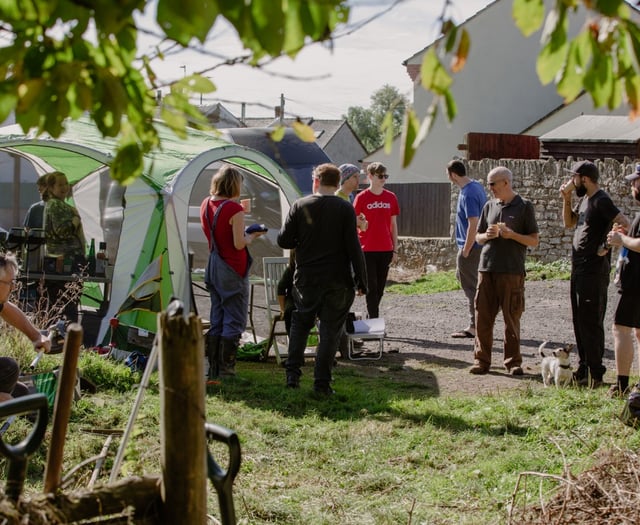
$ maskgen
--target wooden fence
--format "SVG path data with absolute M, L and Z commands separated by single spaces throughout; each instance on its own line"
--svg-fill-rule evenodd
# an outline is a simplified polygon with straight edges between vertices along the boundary
M 451 201 L 451 183 L 441 183 L 389 184 L 384 186 L 396 194 L 400 207 L 400 214 L 398 218 L 398 228 L 400 236 L 413 237 L 450 237 Z

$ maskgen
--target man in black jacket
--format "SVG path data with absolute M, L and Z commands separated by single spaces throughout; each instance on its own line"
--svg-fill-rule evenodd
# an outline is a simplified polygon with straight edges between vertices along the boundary
M 295 307 L 292 315 L 288 354 L 285 364 L 287 387 L 298 388 L 308 335 L 316 320 L 320 322 L 319 332 L 320 340 L 317 350 L 314 373 L 314 391 L 321 395 L 332 395 L 331 372 L 342 328 L 356 293 L 360 295 L 366 294 L 367 286 L 366 268 L 356 229 L 356 216 L 351 204 L 334 195 L 339 185 L 340 171 L 335 165 L 326 163 L 314 168 L 314 194 L 301 198 L 294 203 L 278 236 L 278 244 L 285 249 L 295 249 L 296 263 L 293 292 Z

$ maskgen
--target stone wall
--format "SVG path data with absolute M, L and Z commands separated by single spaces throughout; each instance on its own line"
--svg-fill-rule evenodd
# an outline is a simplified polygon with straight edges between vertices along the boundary
M 509 168 L 514 174 L 513 186 L 515 191 L 534 203 L 540 234 L 540 243 L 538 247 L 529 251 L 529 258 L 547 263 L 570 256 L 573 229 L 565 229 L 562 224 L 562 202 L 559 193 L 559 186 L 571 176 L 563 170 L 571 166 L 573 159 L 567 161 L 543 160 L 525 160 L 507 159 L 498 160 L 484 159 L 486 160 L 465 162 L 469 176 L 478 180 L 486 186 L 486 174 L 495 167 L 503 165 Z M 407 269 L 422 272 L 451 269 L 455 268 L 455 259 L 457 251 L 453 237 L 453 225 L 450 238 L 429 238 L 401 237 L 399 241 L 399 265 Z M 611 197 L 616 205 L 631 219 L 636 212 L 630 192 L 629 183 L 624 180 L 624 176 L 634 171 L 635 163 L 627 158 L 623 164 L 610 158 L 603 161 L 595 161 L 600 171 L 600 185 Z M 452 185 L 451 206 L 451 224 L 454 225 L 458 190 L 457 186 Z M 577 200 L 574 193 L 574 205 Z

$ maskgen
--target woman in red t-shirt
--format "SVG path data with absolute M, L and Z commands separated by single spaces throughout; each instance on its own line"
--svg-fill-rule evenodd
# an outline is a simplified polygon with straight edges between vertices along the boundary
M 265 232 L 245 234 L 244 209 L 237 201 L 240 195 L 243 178 L 239 170 L 231 165 L 223 165 L 212 178 L 209 197 L 204 200 L 201 206 L 201 223 L 203 231 L 208 240 L 210 253 L 207 267 L 205 271 L 205 283 L 210 293 L 211 304 L 210 315 L 210 328 L 207 334 L 205 344 L 207 357 L 209 361 L 209 378 L 234 376 L 236 356 L 240 338 L 246 327 L 249 296 L 249 270 L 252 262 L 246 246 Z
M 368 224 L 368 229 L 359 231 L 359 237 L 362 249 L 364 253 L 367 271 L 368 291 L 366 298 L 367 309 L 369 318 L 379 318 L 379 305 L 383 295 L 390 264 L 397 260 L 397 251 L 398 241 L 396 218 L 400 211 L 397 199 L 394 193 L 383 188 L 388 177 L 386 167 L 381 163 L 375 162 L 368 165 L 367 172 L 369 183 L 369 188 L 359 193 L 354 200 L 354 207 L 357 215 L 363 214 Z

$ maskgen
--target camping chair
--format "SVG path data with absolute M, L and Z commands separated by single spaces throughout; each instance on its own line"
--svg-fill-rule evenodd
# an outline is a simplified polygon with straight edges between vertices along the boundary
M 350 360 L 365 359 L 372 359 L 377 360 L 381 358 L 383 354 L 385 332 L 385 322 L 384 318 L 371 318 L 373 319 L 357 320 L 354 321 L 354 331 L 346 333 L 348 340 L 348 357 Z M 354 339 L 372 340 L 378 339 L 379 343 L 378 351 L 373 356 L 369 355 L 356 355 L 354 351 Z
M 284 324 L 284 320 L 280 318 L 280 309 L 278 301 L 277 292 L 278 284 L 281 278 L 289 264 L 289 257 L 263 257 L 263 264 L 264 285 L 265 293 L 265 301 L 270 330 L 267 346 L 265 350 L 265 357 L 268 356 L 271 346 L 273 346 L 277 364 L 281 364 L 281 357 L 277 340 L 277 336 L 288 336 L 283 327 L 279 332 L 276 324 L 280 322 Z

